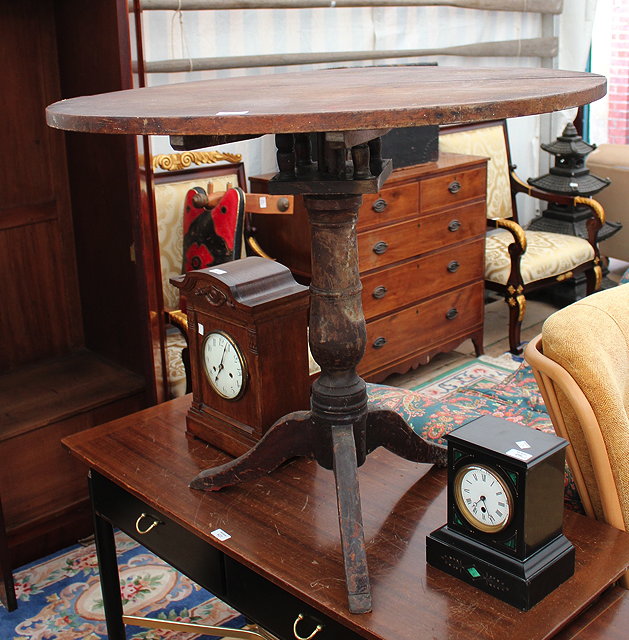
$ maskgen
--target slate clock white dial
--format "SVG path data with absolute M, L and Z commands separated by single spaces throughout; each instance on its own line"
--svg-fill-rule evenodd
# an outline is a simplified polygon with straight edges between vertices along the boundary
M 204 368 L 206 376 L 211 386 L 221 397 L 231 400 L 237 400 L 243 393 L 247 379 L 247 372 L 246 361 L 237 343 L 227 333 L 217 331 L 208 334 L 204 340 L 202 348 Z
M 471 525 L 481 531 L 488 533 L 498 532 L 507 526 L 511 518 L 513 506 L 513 499 L 511 491 L 497 473 L 484 465 L 476 464 L 468 464 L 458 470 L 454 480 L 455 501 L 461 513 Z

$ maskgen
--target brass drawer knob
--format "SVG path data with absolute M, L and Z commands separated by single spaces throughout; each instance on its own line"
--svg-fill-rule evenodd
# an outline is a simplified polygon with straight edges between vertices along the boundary
M 385 241 L 381 241 L 376 243 L 373 247 L 373 252 L 377 254 L 377 255 L 381 255 L 385 253 L 388 249 L 388 245 Z
M 446 313 L 446 319 L 448 320 L 452 320 L 457 317 L 459 311 L 455 308 L 450 308 Z
M 136 521 L 135 526 L 136 532 L 141 535 L 144 535 L 148 533 L 160 523 L 158 520 L 154 519 L 150 516 L 143 512 Z M 146 528 L 142 529 L 141 524 L 144 519 L 151 522 Z
M 455 272 L 459 269 L 460 265 L 459 261 L 453 260 L 448 264 L 447 269 L 450 273 L 454 273 Z
M 303 614 L 300 613 L 295 620 L 293 627 L 293 632 L 296 640 L 312 640 L 323 628 L 322 624 L 317 624 L 314 630 L 307 636 L 303 636 L 298 633 L 297 628 L 298 625 L 304 618 Z
M 378 349 L 383 347 L 386 343 L 386 338 L 384 337 L 380 337 L 375 340 L 373 344 L 373 348 Z
M 448 226 L 448 230 L 451 232 L 455 232 L 461 227 L 461 223 L 459 220 L 455 219 L 450 222 Z
M 382 285 L 380 285 L 375 288 L 372 293 L 373 298 L 378 299 L 382 299 L 386 295 L 388 291 L 386 287 Z
M 379 213 L 383 212 L 387 207 L 388 206 L 388 202 L 384 199 L 383 198 L 379 198 L 373 203 L 372 208 L 374 212 Z
M 456 180 L 452 182 L 451 182 L 448 187 L 448 191 L 452 194 L 456 194 L 457 193 L 461 190 L 462 186 L 460 182 Z

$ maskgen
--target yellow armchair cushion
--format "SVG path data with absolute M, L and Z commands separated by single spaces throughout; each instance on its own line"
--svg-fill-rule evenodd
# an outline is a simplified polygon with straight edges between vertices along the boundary
M 582 427 L 566 398 L 561 398 L 562 411 L 571 443 L 582 470 L 597 517 L 601 517 L 601 499 L 592 472 L 592 455 L 608 456 L 615 486 L 603 488 L 617 492 L 625 526 L 629 531 L 629 291 L 624 285 L 589 296 L 555 313 L 547 319 L 543 326 L 542 337 L 544 354 L 567 370 L 584 393 L 593 411 L 604 442 L 604 450 L 595 452 L 588 449 Z
M 591 245 L 586 240 L 579 237 L 555 233 L 536 231 L 526 231 L 527 249 L 521 259 L 521 272 L 523 284 L 562 274 L 594 258 L 594 251 Z M 508 246 L 513 243 L 513 236 L 508 231 L 500 229 L 488 234 L 486 238 L 485 263 L 485 280 L 502 284 L 506 284 L 511 270 L 511 264 Z

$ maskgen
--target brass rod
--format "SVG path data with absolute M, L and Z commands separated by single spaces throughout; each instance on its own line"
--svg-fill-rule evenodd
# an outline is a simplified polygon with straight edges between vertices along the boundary
M 232 638 L 238 640 L 267 640 L 266 637 L 257 632 L 241 629 L 237 629 L 181 622 L 134 616 L 122 615 L 123 623 L 144 628 L 173 630 L 176 631 L 198 633 L 205 633 L 225 638 Z

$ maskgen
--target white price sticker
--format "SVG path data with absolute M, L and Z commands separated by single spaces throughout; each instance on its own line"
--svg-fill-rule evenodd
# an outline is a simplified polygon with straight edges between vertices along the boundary
M 267 208 L 267 201 L 266 197 L 262 196 L 259 199 L 259 207 L 262 208 Z
M 221 529 L 217 529 L 213 531 L 212 530 L 211 535 L 218 539 L 222 541 L 225 541 L 231 538 L 231 535 L 230 535 L 223 530 Z
M 228 272 L 224 270 L 217 268 L 212 268 L 208 270 L 210 273 L 214 273 L 218 275 L 222 275 Z
M 516 449 L 512 449 L 507 451 L 506 450 L 506 455 L 524 461 L 528 461 L 532 456 L 532 455 L 523 451 Z
M 198 332 L 202 337 L 204 334 L 204 327 L 200 322 L 198 325 Z
M 528 444 L 528 442 L 523 440 L 524 441 L 517 441 L 516 444 L 520 449 L 527 449 L 531 448 L 531 445 Z

